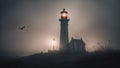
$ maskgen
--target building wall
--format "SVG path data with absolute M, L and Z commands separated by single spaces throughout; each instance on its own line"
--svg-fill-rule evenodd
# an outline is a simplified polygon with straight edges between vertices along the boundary
M 69 51 L 72 52 L 85 52 L 85 42 L 84 44 L 83 40 L 76 39 L 72 39 L 70 43 L 69 44 Z

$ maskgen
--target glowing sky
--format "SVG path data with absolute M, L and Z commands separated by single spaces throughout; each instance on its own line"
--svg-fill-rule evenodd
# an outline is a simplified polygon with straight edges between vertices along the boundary
M 46 52 L 47 52 L 48 49 L 52 49 L 52 41 L 54 37 L 56 41 L 56 49 L 58 49 L 59 41 L 60 25 L 59 21 L 60 15 L 60 13 L 64 7 L 68 12 L 68 17 L 70 18 L 69 27 L 69 39 L 70 41 L 71 37 L 77 38 L 81 38 L 82 37 L 86 44 L 86 47 L 87 51 L 93 51 L 98 49 L 99 47 L 98 43 L 101 43 L 101 45 L 108 45 L 108 41 L 109 39 L 112 40 L 111 44 L 113 48 L 119 48 L 118 43 L 119 45 L 120 39 L 118 38 L 120 33 L 118 29 L 119 29 L 120 26 L 119 21 L 118 11 L 119 12 L 118 6 L 119 6 L 118 0 L 112 1 L 114 0 L 38 0 L 24 1 L 19 0 L 15 1 L 0 1 L 2 9 L 1 14 L 0 25 L 1 35 L 0 33 L 1 40 L 0 38 L 1 48 L 2 46 L 1 51 L 6 52 L 9 54 L 16 54 L 23 55 L 41 52 L 41 51 Z M 20 25 L 25 25 L 26 27 L 23 31 L 19 30 L 18 27 Z

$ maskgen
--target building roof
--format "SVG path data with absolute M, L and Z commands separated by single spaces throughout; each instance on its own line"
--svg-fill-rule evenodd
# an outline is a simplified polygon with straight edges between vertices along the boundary
M 69 42 L 72 43 L 74 42 L 79 43 L 77 42 L 84 44 L 85 44 L 85 43 L 82 38 L 80 39 L 76 39 L 72 37 L 71 41 Z

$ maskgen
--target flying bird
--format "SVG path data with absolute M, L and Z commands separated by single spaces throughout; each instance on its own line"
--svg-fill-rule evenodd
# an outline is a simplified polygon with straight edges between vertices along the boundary
M 17 27 L 21 30 L 22 30 L 27 26 L 24 25 L 22 26 Z

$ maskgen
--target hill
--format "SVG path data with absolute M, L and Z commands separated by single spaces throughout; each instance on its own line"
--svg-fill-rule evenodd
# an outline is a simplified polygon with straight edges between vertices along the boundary
M 6 61 L 1 61 L 0 64 L 1 67 L 0 68 L 2 67 L 3 68 L 120 68 L 120 51 L 108 51 L 106 52 L 97 52 L 82 54 L 58 54 L 52 53 L 48 54 L 50 53 L 43 54 L 45 53 L 41 54 L 36 54 L 29 56 L 22 57 L 17 59 Z

